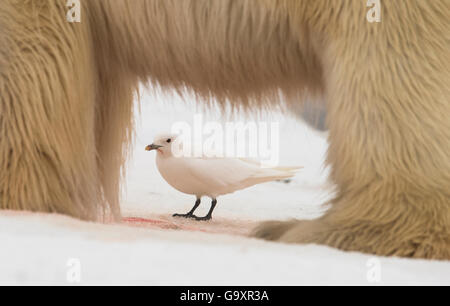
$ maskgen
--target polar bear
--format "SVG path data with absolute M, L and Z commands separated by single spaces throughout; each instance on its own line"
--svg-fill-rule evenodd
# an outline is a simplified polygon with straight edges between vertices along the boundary
M 379 7 L 380 20 L 367 19 L 370 8 L 365 1 L 287 0 L 77 0 L 70 1 L 69 5 L 79 6 L 77 19 L 66 18 L 71 9 L 64 0 L 3 0 L 0 9 L 0 208 L 61 213 L 87 220 L 100 220 L 106 216 L 120 216 L 118 200 L 122 171 L 133 129 L 133 96 L 140 82 L 150 82 L 169 90 L 191 89 L 207 102 L 212 97 L 221 103 L 246 108 L 258 108 L 282 104 L 297 109 L 304 99 L 326 101 L 329 136 L 328 162 L 331 166 L 331 178 L 338 188 L 331 207 L 321 218 L 309 221 L 265 222 L 254 230 L 254 236 L 283 242 L 326 244 L 343 250 L 358 251 L 381 255 L 450 259 L 450 62 L 447 57 L 450 46 L 450 2 L 445 0 L 425 1 L 369 1 Z

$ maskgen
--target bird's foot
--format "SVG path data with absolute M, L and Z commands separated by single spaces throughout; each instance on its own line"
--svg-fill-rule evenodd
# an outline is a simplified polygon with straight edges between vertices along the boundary
M 193 218 L 197 221 L 208 221 L 212 219 L 212 216 L 208 215 L 203 217 L 198 217 L 194 215 L 193 214 Z
M 191 213 L 190 215 L 190 213 L 184 214 L 176 214 L 178 213 L 174 214 L 171 216 L 176 217 L 188 218 L 192 218 L 196 219 L 197 217 Z

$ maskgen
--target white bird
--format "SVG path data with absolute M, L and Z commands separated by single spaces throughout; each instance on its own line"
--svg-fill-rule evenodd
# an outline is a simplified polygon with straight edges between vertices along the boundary
M 183 157 L 174 156 L 173 152 L 173 148 L 177 135 L 172 135 L 169 134 L 156 137 L 153 143 L 145 148 L 148 151 L 157 150 L 156 162 L 158 170 L 164 179 L 174 188 L 183 193 L 195 195 L 197 199 L 192 209 L 187 214 L 174 214 L 173 217 L 179 217 L 192 218 L 196 220 L 210 220 L 214 209 L 217 203 L 216 197 L 223 195 L 261 183 L 275 180 L 286 179 L 294 176 L 296 171 L 303 167 L 286 167 L 264 168 L 260 167 L 258 163 L 249 160 L 236 158 L 202 157 Z M 203 217 L 198 217 L 193 214 L 200 204 L 202 196 L 209 196 L 212 200 L 211 206 L 207 215 Z

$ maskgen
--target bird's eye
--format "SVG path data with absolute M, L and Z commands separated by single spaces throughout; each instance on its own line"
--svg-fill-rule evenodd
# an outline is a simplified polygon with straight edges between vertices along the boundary
M 167 141 L 167 143 L 171 143 L 171 139 L 167 139 L 166 143 Z

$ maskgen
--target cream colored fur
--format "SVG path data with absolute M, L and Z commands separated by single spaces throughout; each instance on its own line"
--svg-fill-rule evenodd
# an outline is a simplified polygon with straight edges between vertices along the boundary
M 327 101 L 327 125 L 330 130 L 328 160 L 332 167 L 331 177 L 338 189 L 330 210 L 319 220 L 264 223 L 253 232 L 258 237 L 287 242 L 325 244 L 340 248 L 377 254 L 429 258 L 450 259 L 450 88 L 450 63 L 447 56 L 450 45 L 450 2 L 445 0 L 382 1 L 382 22 L 368 23 L 366 1 L 348 0 L 327 1 L 321 0 L 84 0 L 81 24 L 66 22 L 65 1 L 3 0 L 0 9 L 0 208 L 65 213 L 79 218 L 96 220 L 105 215 L 119 216 L 118 198 L 122 165 L 125 160 L 133 125 L 132 103 L 139 81 L 148 82 L 169 90 L 194 90 L 203 101 L 217 99 L 222 106 L 230 103 L 237 109 L 245 110 L 284 104 L 293 110 L 305 98 L 319 98 Z

